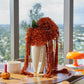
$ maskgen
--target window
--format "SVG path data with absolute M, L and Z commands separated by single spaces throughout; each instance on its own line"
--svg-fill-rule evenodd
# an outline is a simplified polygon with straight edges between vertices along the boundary
M 73 16 L 74 21 L 72 22 L 74 22 L 73 29 L 73 50 L 75 51 L 79 51 L 84 53 L 84 0 L 74 0 L 74 15 L 73 13 L 74 18 Z M 79 61 L 81 65 L 83 61 L 81 60 L 79 60 Z
M 49 17 L 58 25 L 60 33 L 59 42 L 59 46 L 60 46 L 60 42 L 62 42 L 62 47 L 64 43 L 63 42 L 64 38 L 63 34 L 64 32 L 62 31 L 64 31 L 63 27 L 64 21 L 63 23 L 64 19 L 64 0 L 45 0 L 47 1 L 41 0 L 36 1 L 34 0 L 29 1 L 27 0 L 20 0 L 19 3 L 19 44 L 20 42 L 19 47 L 20 45 L 19 50 L 19 56 L 20 58 L 24 58 L 25 54 L 25 41 L 26 31 L 29 26 L 29 23 L 31 26 L 32 17 L 36 20 L 37 20 L 42 17 Z M 61 51 L 60 53 L 60 47 L 59 49 L 59 64 L 62 64 L 63 62 L 63 51 Z M 33 15 L 32 15 L 31 11 L 33 11 L 33 13 L 35 9 L 39 10 L 37 14 L 38 16 L 33 17 L 35 16 Z M 63 50 L 63 46 L 62 49 Z
M 0 0 L 0 62 L 1 62 L 5 61 L 10 60 L 10 8 L 9 4 L 10 0 Z
M 25 56 L 25 44 L 26 30 L 29 26 L 30 23 L 31 25 L 31 15 L 30 10 L 33 10 L 36 5 L 37 8 L 40 7 L 38 12 L 39 16 L 39 18 L 44 17 L 49 17 L 58 25 L 60 33 L 59 42 L 59 64 L 62 64 L 63 62 L 63 58 L 64 60 L 63 53 L 65 57 L 66 56 L 66 54 L 69 50 L 68 51 L 69 47 L 65 48 L 67 45 L 65 47 L 64 43 L 64 37 L 66 38 L 64 35 L 64 32 L 66 33 L 67 38 L 70 38 L 71 37 L 67 36 L 67 32 L 64 31 L 64 20 L 65 22 L 64 16 L 66 14 L 69 19 L 68 13 L 70 16 L 72 16 L 70 12 L 70 15 L 69 12 L 70 11 L 69 6 L 67 10 L 64 15 L 64 10 L 65 7 L 64 2 L 66 2 L 66 4 L 72 0 L 46 0 L 47 1 L 42 0 L 34 1 L 36 0 L 29 1 L 27 0 L 0 0 L 1 4 L 0 2 L 0 59 L 1 61 L 6 60 L 10 60 L 10 45 L 11 47 L 10 40 L 10 13 L 9 2 L 12 1 L 15 5 L 16 3 L 18 9 L 18 4 L 17 2 L 19 1 L 19 54 L 19 58 L 24 58 Z M 17 51 L 17 52 L 12 53 L 15 55 L 14 57 L 18 58 L 18 56 L 16 57 L 15 53 L 17 53 L 18 52 L 18 49 L 16 50 L 15 49 L 17 48 L 14 48 L 14 52 L 15 51 Z M 60 53 L 60 42 L 62 42 L 62 50 Z M 65 29 L 65 31 L 68 26 L 69 25 L 69 21 L 67 21 L 67 19 L 66 18 L 66 22 L 68 22 L 68 24 Z M 75 41 L 76 43 L 76 39 L 74 39 L 74 45 L 72 46 L 76 46 Z M 15 12 L 15 7 L 13 9 L 13 6 L 11 7 Z M 73 47 L 74 50 L 78 49 L 74 47 Z M 75 1 L 77 2 L 78 1 L 74 0 L 75 5 L 76 4 Z M 69 3 L 70 6 L 73 3 Z M 74 37 L 75 35 L 75 29 L 74 31 Z M 69 41 L 69 40 L 70 39 L 65 39 L 68 40 L 68 45 Z M 14 34 L 15 36 L 15 31 L 13 32 Z M 78 2 L 84 1 L 82 0 Z M 66 5 L 66 9 L 67 7 L 68 5 Z M 15 16 L 16 19 L 18 16 L 18 14 L 16 18 Z M 1 32 L 3 31 L 6 33 Z M 16 43 L 18 44 L 17 40 Z M 18 11 L 18 10 L 16 11 L 17 13 Z M 75 18 L 74 21 L 76 21 Z M 16 26 L 18 24 L 17 22 Z M 7 27 L 7 31 L 6 29 Z M 76 38 L 75 36 L 74 38 Z M 66 43 L 67 41 L 65 43 L 66 45 Z M 13 17 L 13 14 L 12 15 Z M 4 18 L 6 19 L 3 19 Z M 83 28 L 83 25 L 82 26 Z M 68 29 L 69 31 L 69 28 Z

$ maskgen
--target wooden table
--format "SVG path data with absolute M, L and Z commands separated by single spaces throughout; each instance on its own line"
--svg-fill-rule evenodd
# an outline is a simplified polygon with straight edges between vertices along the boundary
M 56 84 L 69 84 L 69 82 L 68 81 L 63 81 L 63 79 L 64 80 L 66 80 L 62 78 L 66 78 L 69 77 L 67 75 L 59 74 L 54 78 L 49 78 L 35 77 L 28 77 L 24 75 L 16 74 L 11 74 L 11 75 L 10 79 L 7 80 L 0 78 L 0 84 L 53 84 L 54 82 L 54 84 L 58 81 L 62 81 L 62 82 Z M 80 80 L 79 78 L 77 81 Z M 71 81 L 73 79 L 72 77 Z M 64 77 L 62 77 L 62 76 L 63 76 Z
M 56 80 L 51 78 L 47 78 L 37 77 L 33 77 L 31 78 L 23 75 L 15 74 L 11 74 L 11 78 L 9 79 L 4 79 L 0 78 L 0 84 L 51 84 L 56 83 Z M 69 84 L 67 81 L 66 82 L 58 83 L 61 84 Z
M 0 82 L 2 82 L 0 84 L 53 84 L 54 82 L 54 84 L 59 82 L 60 80 L 60 82 L 65 80 L 71 77 L 67 75 L 69 74 L 65 74 L 65 75 L 61 73 L 60 73 L 58 74 L 53 78 L 49 78 L 35 77 L 28 77 L 24 75 L 16 74 L 11 74 L 11 76 L 9 80 L 7 80 L 0 78 Z M 67 69 L 70 70 L 73 76 L 73 74 L 74 74 L 72 70 L 69 68 Z M 64 82 L 58 84 L 67 84 L 67 81 L 66 83 Z M 59 66 L 59 69 L 64 68 L 61 66 Z
M 26 76 L 22 75 L 15 74 L 11 74 L 11 78 L 7 80 L 0 78 L 0 84 L 53 84 L 54 83 L 55 84 L 56 80 L 55 80 L 51 78 L 47 78 L 35 77 L 30 78 Z M 76 80 L 77 76 L 76 76 L 74 77 L 73 77 L 69 79 L 70 83 L 68 81 L 64 81 L 56 84 L 83 84 L 84 80 L 84 76 L 82 76 L 77 79 Z M 73 81 L 73 82 L 71 81 L 72 79 Z M 75 80 L 73 80 L 73 79 L 74 79 Z

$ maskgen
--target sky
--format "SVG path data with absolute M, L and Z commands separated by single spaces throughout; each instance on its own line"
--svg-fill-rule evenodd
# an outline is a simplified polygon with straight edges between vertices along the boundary
M 49 17 L 58 24 L 63 24 L 64 22 L 64 0 L 19 0 L 19 22 L 24 21 L 22 20 L 29 21 L 29 11 L 35 3 L 40 3 L 42 6 L 41 12 L 43 12 L 45 17 Z M 84 24 L 84 0 L 74 0 L 74 9 L 73 13 L 74 17 L 73 20 L 74 18 L 74 24 Z M 10 0 L 0 0 L 0 24 L 10 24 Z

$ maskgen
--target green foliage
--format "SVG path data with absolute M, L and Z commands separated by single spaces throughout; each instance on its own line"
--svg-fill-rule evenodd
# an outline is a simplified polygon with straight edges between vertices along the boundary
M 27 24 L 27 21 L 22 21 L 21 24 L 21 28 L 23 28 L 26 33 L 27 29 L 31 27 L 36 28 L 38 26 L 36 24 L 38 20 L 42 17 L 43 17 L 44 14 L 41 12 L 39 11 L 41 11 L 41 7 L 42 7 L 40 3 L 37 3 L 33 5 L 29 12 L 29 14 L 30 22 L 29 20 Z
M 28 25 L 26 21 L 22 21 L 21 24 L 21 28 L 23 28 L 25 32 L 26 32 L 28 28 L 32 27 L 29 23 Z
M 32 27 L 35 28 L 37 27 L 37 25 L 35 21 L 36 20 L 32 20 Z
M 45 15 L 41 12 L 39 11 L 41 11 L 41 7 L 42 7 L 40 3 L 35 3 L 37 4 L 33 5 L 32 9 L 30 11 L 30 19 L 31 21 L 34 20 L 37 22 L 40 18 L 44 16 Z
M 0 61 L 6 60 L 10 60 L 11 59 L 10 52 L 10 29 L 9 25 L 3 25 L 5 26 L 0 26 L 0 56 L 4 58 L 0 58 Z

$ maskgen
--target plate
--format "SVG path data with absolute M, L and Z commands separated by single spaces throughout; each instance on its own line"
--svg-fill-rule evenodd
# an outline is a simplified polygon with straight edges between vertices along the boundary
M 72 76 L 74 76 L 75 72 L 74 70 L 66 66 L 58 65 L 58 70 L 65 68 L 71 73 L 71 75 L 68 75 L 68 74 L 58 73 L 56 77 L 52 78 L 57 81 L 56 81 L 53 82 L 58 83 L 66 80 L 72 77 Z M 57 77 L 57 78 L 56 78 Z

